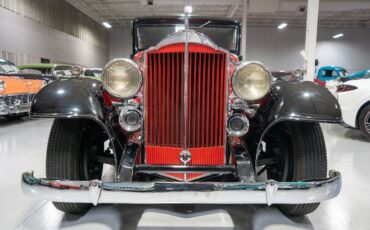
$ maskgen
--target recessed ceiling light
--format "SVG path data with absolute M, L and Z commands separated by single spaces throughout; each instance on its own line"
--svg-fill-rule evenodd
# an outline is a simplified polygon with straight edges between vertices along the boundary
M 340 33 L 335 35 L 331 38 L 336 39 L 344 36 L 344 34 L 343 33 Z
M 288 24 L 286 23 L 282 23 L 276 28 L 280 29 L 280 30 L 285 28 Z
M 184 12 L 188 14 L 191 14 L 192 12 L 192 6 L 188 5 L 184 7 Z
M 109 29 L 113 27 L 107 22 L 103 22 L 102 25 L 107 28 Z

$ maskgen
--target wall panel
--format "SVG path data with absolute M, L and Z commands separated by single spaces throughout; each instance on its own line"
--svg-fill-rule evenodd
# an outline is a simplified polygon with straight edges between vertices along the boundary
M 0 0 L 0 41 L 0 57 L 10 59 L 17 64 L 21 64 L 39 62 L 41 57 L 51 59 L 52 62 L 79 64 L 86 66 L 97 67 L 103 67 L 108 60 L 108 33 L 106 29 L 64 1 L 57 0 Z
M 45 24 L 55 29 L 62 31 L 96 45 L 106 48 L 108 47 L 108 42 L 107 38 L 108 34 L 107 30 L 92 19 L 75 8 L 67 2 L 60 0 L 0 0 L 0 6 L 41 23 Z

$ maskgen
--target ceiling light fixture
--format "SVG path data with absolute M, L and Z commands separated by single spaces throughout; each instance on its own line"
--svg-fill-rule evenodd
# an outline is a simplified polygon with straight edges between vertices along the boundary
M 344 34 L 342 33 L 338 34 L 337 34 L 332 37 L 334 39 L 336 39 L 344 36 Z
M 188 5 L 184 7 L 184 12 L 188 14 L 191 14 L 192 12 L 192 6 Z
M 288 24 L 286 23 L 282 23 L 276 28 L 280 29 L 280 30 L 285 28 Z
M 102 25 L 107 28 L 109 29 L 113 27 L 107 22 L 103 22 Z

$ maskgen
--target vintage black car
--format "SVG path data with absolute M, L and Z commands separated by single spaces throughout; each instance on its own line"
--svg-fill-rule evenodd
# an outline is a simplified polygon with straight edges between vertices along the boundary
M 102 83 L 93 79 L 79 78 L 55 82 L 45 87 L 36 95 L 31 110 L 31 116 L 55 118 L 50 134 L 46 162 L 46 180 L 34 176 L 32 171 L 23 173 L 22 178 L 23 193 L 39 199 L 51 200 L 59 210 L 70 213 L 84 212 L 93 205 L 101 203 L 132 203 L 137 204 L 178 203 L 241 204 L 276 204 L 285 214 L 302 215 L 315 211 L 320 202 L 337 196 L 341 186 L 341 177 L 338 171 L 327 171 L 327 157 L 324 138 L 319 122 L 341 123 L 340 108 L 335 98 L 325 89 L 310 82 L 301 81 L 295 82 L 278 81 L 274 82 L 268 68 L 259 62 L 241 62 L 239 57 L 240 43 L 240 23 L 230 20 L 203 18 L 150 17 L 134 19 L 133 24 L 133 60 L 115 59 L 109 62 L 104 69 Z M 111 181 L 101 181 L 104 164 L 115 166 L 115 175 Z

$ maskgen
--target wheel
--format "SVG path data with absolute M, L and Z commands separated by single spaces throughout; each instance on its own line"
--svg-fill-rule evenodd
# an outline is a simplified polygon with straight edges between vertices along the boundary
M 276 125 L 269 134 L 266 140 L 267 148 L 267 152 L 273 160 L 272 160 L 270 165 L 265 166 L 267 173 L 267 178 L 279 181 L 299 181 L 309 179 L 325 178 L 327 175 L 327 159 L 325 143 L 322 131 L 320 125 L 316 123 L 287 122 Z M 310 203 L 308 204 L 282 204 L 277 206 L 282 212 L 288 215 L 298 216 L 310 213 L 317 209 L 320 203 Z
M 370 105 L 366 105 L 361 111 L 358 120 L 358 124 L 360 129 L 365 137 L 370 140 Z
M 103 164 L 95 161 L 94 160 L 96 154 L 104 152 L 104 139 L 101 134 L 101 130 L 91 121 L 83 119 L 56 119 L 52 126 L 47 147 L 46 168 L 46 174 L 48 178 L 74 180 L 86 180 L 101 179 Z M 61 211 L 68 213 L 74 214 L 86 212 L 91 206 L 91 204 L 81 203 L 71 203 L 53 202 L 54 206 Z

